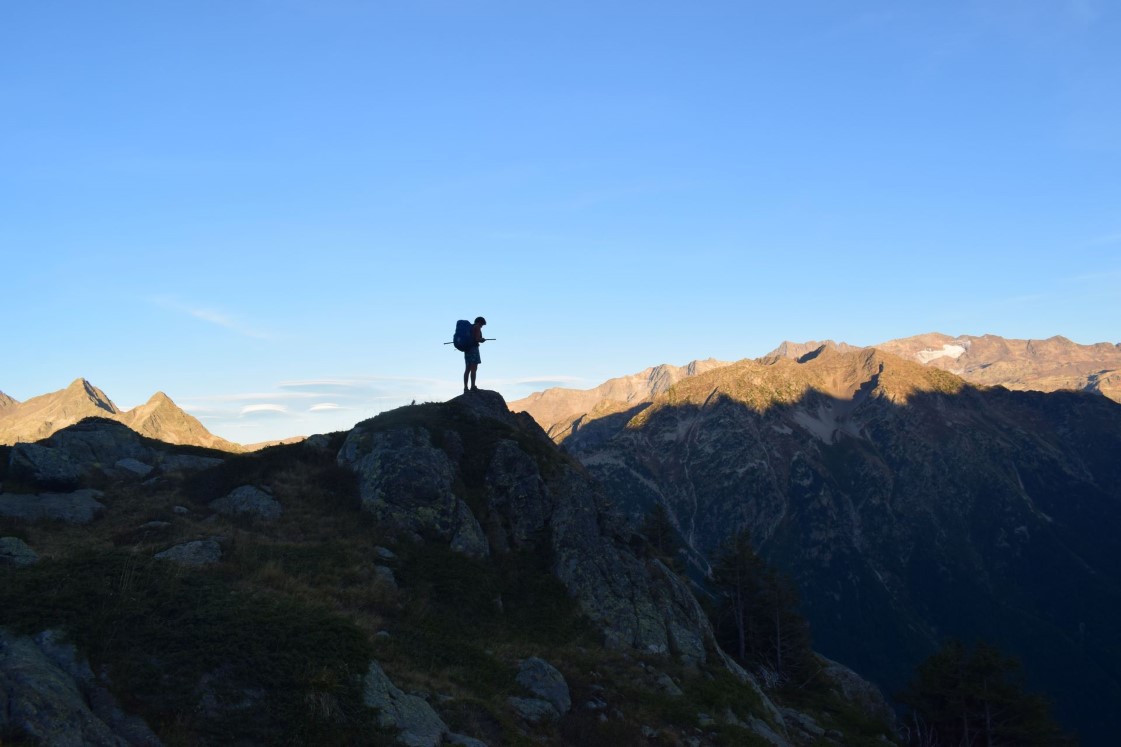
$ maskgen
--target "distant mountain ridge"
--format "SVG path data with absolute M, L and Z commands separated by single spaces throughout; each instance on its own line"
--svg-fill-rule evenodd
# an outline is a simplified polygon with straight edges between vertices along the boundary
M 683 379 L 724 366 L 729 363 L 710 358 L 703 360 L 695 360 L 681 367 L 665 364 L 651 367 L 634 374 L 611 379 L 588 391 L 558 387 L 535 393 L 509 404 L 511 411 L 528 411 L 554 441 L 561 441 L 585 421 L 621 412 L 652 399 Z
M 1121 403 L 1121 343 L 1079 344 L 1059 335 L 1043 340 L 1008 339 L 993 335 L 961 335 L 954 337 L 937 332 L 887 341 L 870 347 L 958 375 L 968 382 L 988 386 L 1000 385 L 1013 390 L 1055 391 L 1060 390 L 1093 391 Z M 528 412 L 556 442 L 599 419 L 638 409 L 681 380 L 731 364 L 711 358 L 695 361 L 680 367 L 663 363 L 634 374 L 613 378 L 591 389 L 550 388 L 510 403 L 511 410 Z M 764 363 L 782 359 L 798 360 L 823 348 L 845 353 L 869 349 L 831 340 L 800 342 L 785 341 L 757 360 Z
M 1012 339 L 988 334 L 980 336 L 967 335 L 951 336 L 940 333 L 930 333 L 887 341 L 871 347 L 958 375 L 971 383 L 988 386 L 998 385 L 1015 390 L 1051 391 L 1066 390 L 1097 392 L 1121 403 L 1121 344 L 1103 342 L 1087 345 L 1079 344 L 1059 335 L 1044 339 Z M 794 343 L 785 342 L 765 357 L 798 358 L 823 345 L 844 352 L 860 348 L 828 340 L 823 342 Z
M 105 393 L 83 378 L 78 378 L 64 389 L 35 397 L 21 403 L 5 395 L 0 395 L 0 444 L 7 445 L 23 442 L 34 442 L 48 437 L 60 430 L 89 417 L 104 417 L 120 422 L 141 435 L 171 444 L 200 446 L 230 452 L 245 451 L 243 446 L 211 434 L 198 420 L 181 409 L 164 392 L 157 392 L 144 404 L 127 411 L 120 410 Z

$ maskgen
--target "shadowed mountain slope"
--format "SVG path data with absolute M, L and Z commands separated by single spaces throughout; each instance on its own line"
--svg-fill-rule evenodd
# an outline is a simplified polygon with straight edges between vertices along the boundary
M 1057 701 L 1059 717 L 1091 744 L 1102 744 L 1121 727 L 1121 567 L 1116 550 L 1121 521 L 1121 406 L 1097 394 L 1062 392 L 1048 394 L 973 387 L 951 373 L 872 349 L 843 353 L 826 347 L 798 356 L 743 361 L 680 381 L 629 418 L 606 419 L 573 432 L 563 443 L 636 518 L 658 503 L 667 507 L 684 537 L 703 555 L 711 558 L 725 539 L 746 526 L 764 555 L 797 580 L 819 650 L 852 665 L 890 690 L 900 687 L 913 666 L 945 637 L 983 638 L 1022 658 L 1031 682 Z

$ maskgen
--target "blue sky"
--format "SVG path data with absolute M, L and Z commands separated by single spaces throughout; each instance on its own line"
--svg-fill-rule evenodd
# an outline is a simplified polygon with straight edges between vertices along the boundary
M 242 442 L 342 429 L 389 406 L 454 397 L 461 385 L 462 357 L 447 345 L 456 319 L 487 316 L 480 384 L 513 399 L 555 384 L 583 388 L 660 363 L 762 356 L 782 341 L 832 338 L 862 345 L 930 331 L 1035 338 L 1061 334 L 1083 343 L 1121 341 L 1121 6 L 1093 0 L 927 2 L 534 2 L 298 0 L 10 1 L 0 4 L 0 259 L 3 269 L 0 390 L 22 401 L 85 376 L 126 409 L 163 390 L 221 436 Z

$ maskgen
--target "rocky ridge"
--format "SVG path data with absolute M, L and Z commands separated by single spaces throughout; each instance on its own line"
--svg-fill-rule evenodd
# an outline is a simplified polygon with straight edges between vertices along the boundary
M 528 397 L 510 403 L 510 410 L 530 412 L 551 438 L 559 442 L 585 423 L 628 411 L 647 402 L 682 379 L 726 365 L 726 363 L 711 358 L 692 362 L 681 367 L 664 364 L 648 368 L 635 374 L 611 379 L 590 390 L 578 390 L 558 387 L 532 394 Z
M 1039 340 L 1009 339 L 994 335 L 960 335 L 955 337 L 938 333 L 931 333 L 879 343 L 873 347 L 909 360 L 950 372 L 974 384 L 1046 392 L 1064 390 L 1096 392 L 1121 403 L 1121 344 L 1101 343 L 1082 345 L 1060 336 Z M 784 343 L 768 356 L 797 358 L 823 344 L 840 352 L 856 350 L 853 346 L 827 341 L 823 343 Z

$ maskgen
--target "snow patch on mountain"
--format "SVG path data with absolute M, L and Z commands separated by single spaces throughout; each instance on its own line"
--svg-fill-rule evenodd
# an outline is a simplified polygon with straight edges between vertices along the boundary
M 916 359 L 921 363 L 926 364 L 933 360 L 944 357 L 949 357 L 956 360 L 966 353 L 968 342 L 964 345 L 959 343 L 953 344 L 948 343 L 943 345 L 941 349 L 929 349 L 918 351 L 915 355 Z

